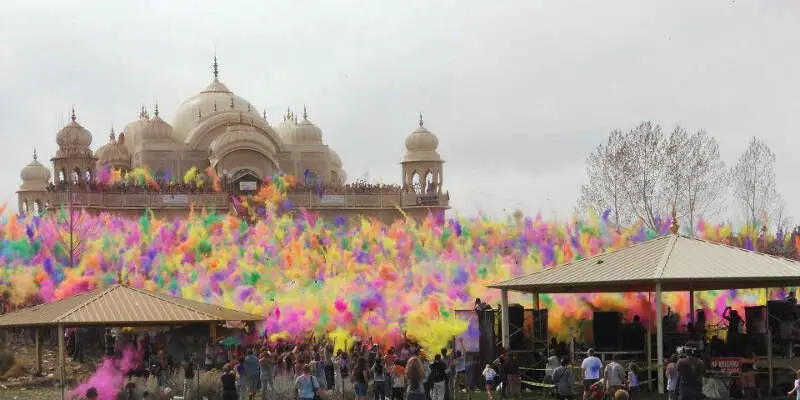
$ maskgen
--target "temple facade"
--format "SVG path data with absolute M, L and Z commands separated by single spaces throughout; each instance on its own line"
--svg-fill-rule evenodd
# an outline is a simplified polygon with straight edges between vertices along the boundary
M 157 104 L 151 115 L 143 105 L 136 120 L 129 123 L 118 134 L 112 129 L 105 144 L 92 150 L 93 134 L 80 123 L 74 108 L 69 123 L 56 134 L 58 149 L 51 159 L 52 171 L 40 162 L 35 151 L 32 160 L 21 172 L 22 183 L 17 193 L 20 213 L 42 212 L 68 206 L 94 212 L 104 212 L 134 216 L 150 210 L 160 216 L 186 216 L 192 207 L 239 213 L 233 198 L 258 191 L 263 180 L 278 171 L 294 175 L 299 184 L 288 193 L 295 207 L 319 213 L 322 218 L 376 218 L 388 223 L 404 215 L 422 219 L 430 213 L 443 214 L 449 207 L 449 194 L 443 190 L 443 161 L 438 152 L 438 138 L 426 128 L 420 115 L 417 128 L 405 138 L 406 151 L 401 163 L 401 183 L 396 185 L 376 185 L 363 182 L 348 182 L 341 158 L 323 139 L 323 131 L 311 121 L 306 108 L 299 116 L 289 108 L 278 125 L 274 126 L 248 101 L 238 96 L 220 81 L 216 57 L 213 64 L 213 80 L 202 91 L 186 100 L 178 107 L 171 124 L 161 118 Z M 182 184 L 170 184 L 158 189 L 125 187 L 97 188 L 98 176 L 105 171 L 117 171 L 123 175 L 137 168 L 149 169 L 157 180 L 167 177 L 181 177 L 194 167 L 200 171 L 213 170 L 224 184 L 221 191 L 202 190 Z

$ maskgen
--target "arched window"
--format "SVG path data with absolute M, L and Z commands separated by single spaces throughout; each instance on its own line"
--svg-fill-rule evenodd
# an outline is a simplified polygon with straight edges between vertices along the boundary
M 84 176 L 85 182 L 87 182 L 88 183 L 93 181 L 93 172 L 91 169 L 87 169 L 85 172 Z
M 40 215 L 42 211 L 41 204 L 41 203 L 38 199 L 33 202 L 33 209 L 34 215 Z
M 76 167 L 73 171 L 72 176 L 72 183 L 74 184 L 78 184 L 76 183 L 80 182 L 81 174 L 82 176 L 80 169 Z
M 58 178 L 59 182 L 63 182 L 66 181 L 67 177 L 66 171 L 63 167 L 58 173 Z
M 433 194 L 436 192 L 437 188 L 436 182 L 434 180 L 434 176 L 432 172 L 428 171 L 426 174 L 425 179 L 425 194 Z
M 415 171 L 412 175 L 411 181 L 412 187 L 415 193 L 420 194 L 422 193 L 422 185 L 421 178 L 419 173 Z
M 21 205 L 22 207 L 22 209 L 20 210 L 22 214 L 27 214 L 28 212 L 28 203 L 27 201 L 23 201 Z

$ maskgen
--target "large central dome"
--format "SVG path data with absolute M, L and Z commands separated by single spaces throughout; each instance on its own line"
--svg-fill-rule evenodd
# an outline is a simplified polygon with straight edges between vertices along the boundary
M 262 118 L 255 107 L 249 102 L 233 93 L 226 85 L 219 81 L 217 63 L 215 57 L 214 66 L 214 79 L 203 91 L 184 101 L 178 109 L 175 116 L 172 134 L 173 139 L 180 142 L 185 142 L 190 133 L 202 119 L 215 114 L 229 112 L 241 113 L 254 119 Z

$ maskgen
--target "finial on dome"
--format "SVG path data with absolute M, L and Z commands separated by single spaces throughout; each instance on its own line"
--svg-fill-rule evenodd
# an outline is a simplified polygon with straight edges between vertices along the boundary
M 72 122 L 76 122 L 76 115 L 75 108 L 74 105 L 71 109 L 71 120 Z
M 34 146 L 33 153 L 33 159 L 34 161 L 38 161 L 38 156 L 36 148 Z
M 304 104 L 303 111 L 303 118 L 304 120 L 308 120 L 308 115 L 306 106 Z
M 115 132 L 113 126 L 112 124 L 110 131 L 109 138 L 111 143 L 112 142 L 116 140 L 116 138 Z
M 154 108 L 154 114 L 157 118 L 159 115 L 159 109 L 158 104 L 156 101 Z
M 420 111 L 419 116 L 419 127 L 423 127 L 424 123 L 422 114 Z
M 265 108 L 263 111 L 262 117 L 264 121 L 267 121 L 267 116 Z
M 214 80 L 217 81 L 219 72 L 218 63 L 216 53 L 215 51 L 214 55 L 212 69 L 214 77 Z

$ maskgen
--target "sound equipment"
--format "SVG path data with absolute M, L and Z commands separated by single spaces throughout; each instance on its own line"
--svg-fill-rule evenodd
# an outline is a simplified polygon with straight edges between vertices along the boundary
M 595 311 L 593 315 L 593 329 L 595 349 L 600 350 L 618 350 L 620 343 L 620 328 L 622 317 L 620 312 L 601 312 Z
M 479 338 L 479 365 L 483 365 L 487 363 L 491 363 L 496 357 L 495 352 L 496 339 L 494 326 L 495 324 L 495 312 L 490 309 L 486 310 L 475 310 L 478 318 Z
M 548 341 L 548 309 L 542 309 L 540 310 L 533 310 L 533 337 L 535 341 Z
M 780 326 L 783 321 L 791 319 L 794 312 L 794 308 L 792 304 L 786 301 L 778 300 L 767 301 L 767 308 L 769 315 L 769 321 L 771 332 L 780 332 Z
M 509 304 L 509 312 L 510 344 L 510 350 L 523 350 L 525 347 L 524 320 L 524 307 L 519 304 Z
M 766 306 L 752 306 L 750 307 L 745 307 L 745 325 L 747 333 L 751 335 L 756 334 L 766 334 L 765 316 Z

